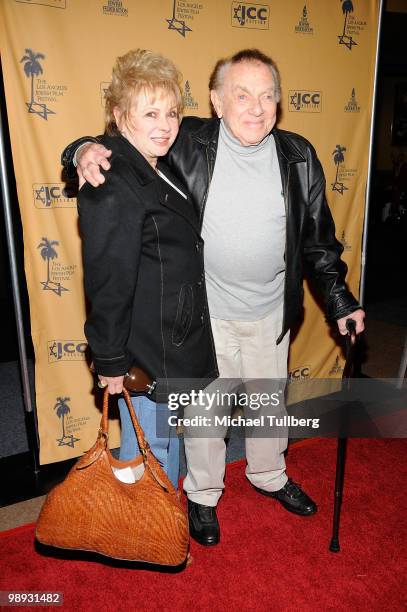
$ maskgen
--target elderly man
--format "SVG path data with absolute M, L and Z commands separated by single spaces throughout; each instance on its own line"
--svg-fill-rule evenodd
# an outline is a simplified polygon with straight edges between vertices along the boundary
M 340 259 L 342 248 L 335 238 L 335 228 L 325 197 L 325 181 L 321 165 L 311 144 L 301 136 L 275 127 L 280 91 L 279 75 L 272 59 L 255 49 L 250 48 L 218 62 L 210 79 L 210 96 L 218 118 L 208 119 L 185 117 L 179 135 L 167 157 L 172 170 L 187 186 L 200 221 L 205 245 L 205 266 L 209 308 L 220 374 L 220 378 L 286 378 L 290 328 L 301 314 L 303 266 L 322 295 L 328 320 L 336 320 L 341 334 L 346 334 L 346 319 L 355 319 L 357 334 L 363 330 L 364 312 L 345 285 L 346 266 Z M 185 443 L 188 473 L 183 484 L 187 495 L 191 536 L 203 545 L 215 545 L 221 537 L 215 508 L 224 488 L 225 443 L 222 437 L 185 437 Z M 284 455 L 288 440 L 272 437 L 252 437 L 246 439 L 247 477 L 256 491 L 278 501 L 289 511 L 305 516 L 313 515 L 318 507 L 303 490 L 286 475 Z M 108 171 L 108 152 L 96 144 L 85 144 L 91 139 L 85 138 L 70 145 L 63 154 L 63 163 L 72 174 L 72 153 L 82 144 L 78 157 L 78 173 L 95 186 L 105 181 L 98 164 Z

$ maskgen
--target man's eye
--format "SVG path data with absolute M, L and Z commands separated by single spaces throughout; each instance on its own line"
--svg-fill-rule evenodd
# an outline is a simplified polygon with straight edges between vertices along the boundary
M 269 92 L 271 93 L 264 94 L 264 99 L 271 102 L 275 101 L 275 92 Z
M 243 101 L 247 99 L 247 96 L 244 94 L 239 94 L 238 99 Z

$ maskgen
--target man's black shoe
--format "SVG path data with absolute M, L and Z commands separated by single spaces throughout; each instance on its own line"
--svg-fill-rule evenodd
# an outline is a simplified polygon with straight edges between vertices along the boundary
M 206 546 L 216 545 L 220 540 L 220 529 L 216 513 L 216 508 L 196 503 L 188 499 L 188 511 L 190 536 L 199 543 Z
M 276 499 L 289 511 L 302 516 L 309 516 L 315 514 L 317 511 L 317 505 L 307 494 L 302 491 L 301 487 L 290 479 L 289 478 L 283 489 L 273 492 L 269 492 L 257 487 L 254 487 L 258 492 L 266 496 L 271 497 Z

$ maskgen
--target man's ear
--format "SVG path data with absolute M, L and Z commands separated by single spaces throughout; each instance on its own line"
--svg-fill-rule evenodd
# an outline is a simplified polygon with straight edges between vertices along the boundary
M 216 90 L 211 90 L 210 93 L 210 97 L 212 104 L 219 119 L 222 118 L 223 114 L 223 105 L 221 96 L 220 96 Z

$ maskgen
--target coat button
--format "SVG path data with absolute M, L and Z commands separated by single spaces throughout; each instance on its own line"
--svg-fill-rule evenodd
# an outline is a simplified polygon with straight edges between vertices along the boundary
M 198 252 L 200 248 L 200 246 L 198 240 L 195 244 L 195 247 Z
M 205 320 L 205 316 L 203 312 L 200 317 L 201 323 L 203 325 Z

